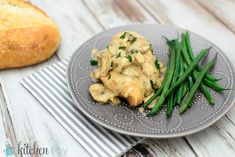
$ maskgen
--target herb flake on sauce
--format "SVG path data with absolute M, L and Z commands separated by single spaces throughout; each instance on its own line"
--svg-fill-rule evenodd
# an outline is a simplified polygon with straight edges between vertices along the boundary
M 90 65 L 98 65 L 98 61 L 93 59 L 91 60 L 90 61 Z

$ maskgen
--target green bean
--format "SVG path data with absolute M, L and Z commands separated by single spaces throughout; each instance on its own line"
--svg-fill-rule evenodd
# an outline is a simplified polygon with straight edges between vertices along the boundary
M 193 103 L 193 99 L 189 102 L 188 107 L 188 108 L 192 108 L 191 107 Z M 183 102 L 187 101 L 185 100 L 188 99 L 188 97 L 189 93 L 187 93 L 183 100 Z M 182 105 L 181 104 L 181 106 L 182 106 Z
M 182 53 L 185 60 L 188 66 L 190 65 L 193 59 L 191 59 L 189 55 L 190 53 L 187 52 L 186 40 L 183 38 L 185 38 L 183 34 L 182 35 Z M 202 49 L 199 53 L 206 51 L 208 50 L 206 49 Z
M 194 58 L 192 50 L 190 40 L 189 33 L 188 31 L 184 34 L 182 34 L 183 45 L 187 46 L 186 47 L 186 49 L 185 49 L 187 53 L 188 57 L 187 55 L 186 61 L 189 66 L 190 62 L 192 62 L 193 58 Z M 213 81 L 214 82 L 220 80 L 216 78 L 212 75 L 208 73 L 209 74 L 206 74 L 205 78 L 211 80 L 209 81 Z M 197 64 L 196 69 L 196 70 L 200 72 L 201 70 L 201 69 Z M 209 51 L 210 49 L 210 48 L 208 49 L 203 49 L 200 51 L 205 51 L 205 50 Z
M 187 93 L 189 90 L 190 92 L 189 87 L 188 85 L 190 85 L 186 83 L 188 83 L 187 79 L 185 82 L 184 80 L 183 87 L 183 98 Z M 186 65 L 183 61 L 182 64 L 183 62 L 183 69 L 186 70 L 187 68 L 188 67 L 184 67 L 184 63 Z M 191 77 L 190 74 L 188 78 Z M 181 97 L 181 99 L 182 99 L 182 98 Z
M 181 113 L 185 112 L 193 98 L 195 94 L 203 79 L 206 74 L 209 70 L 215 63 L 215 59 L 214 59 L 208 63 L 202 70 L 200 73 L 200 74 L 195 83 L 193 86 L 192 90 L 190 92 L 180 108 L 180 113 Z
M 214 81 L 209 80 L 211 79 L 206 78 L 206 75 L 204 79 L 203 78 L 203 83 L 209 87 L 210 87 L 216 91 L 219 92 L 223 92 L 221 91 L 225 90 L 225 88 L 216 82 Z M 199 75 L 200 70 L 199 72 L 197 72 L 199 71 L 195 71 L 196 75 Z M 221 79 L 217 79 L 217 81 L 219 80 Z
M 185 95 L 184 100 L 183 98 L 183 102 L 186 97 L 187 99 L 187 96 L 191 90 L 194 84 L 193 80 L 191 76 L 189 76 L 188 79 L 188 87 L 187 85 L 188 89 L 186 90 L 188 90 L 186 94 Z M 186 68 L 188 67 L 186 63 L 184 63 L 184 69 L 188 69 Z M 192 105 L 193 99 L 189 104 L 188 108 L 189 107 L 193 106 Z
M 187 30 L 185 34 L 184 32 L 182 35 L 182 37 L 185 37 L 181 39 L 184 40 L 186 45 L 187 50 L 191 61 L 192 59 L 193 61 L 193 57 L 194 58 L 192 49 L 190 40 L 189 33 Z
M 189 90 L 190 92 L 192 88 L 194 83 L 193 82 L 192 77 L 190 75 L 188 79 L 189 85 Z
M 200 89 L 206 98 L 210 105 L 214 105 L 215 103 L 215 99 L 214 98 L 203 83 L 201 83 L 200 88 Z
M 172 92 L 169 96 L 167 102 L 167 108 L 166 113 L 167 117 L 170 117 L 172 114 L 174 106 L 174 93 Z
M 191 60 L 192 61 L 194 57 L 192 50 L 190 39 L 190 36 L 188 31 L 185 31 L 187 32 L 182 35 L 183 36 L 185 37 L 185 42 L 189 56 L 189 57 Z M 219 80 L 212 75 L 208 73 L 205 75 L 205 79 L 206 78 L 211 81 L 215 82 Z M 197 71 L 201 72 L 201 69 L 197 64 L 196 69 Z
M 181 85 L 178 90 L 176 94 L 176 102 L 179 106 L 180 105 L 181 99 L 183 96 L 183 87 L 184 89 L 183 85 Z
M 188 91 L 186 84 L 186 82 L 182 82 L 184 83 L 180 86 L 180 88 L 178 92 L 181 93 L 177 98 L 177 104 L 179 104 L 180 105 L 183 98 L 187 93 Z
M 195 67 L 200 61 L 201 59 L 205 57 L 208 53 L 208 51 L 201 51 L 196 57 L 190 65 L 182 75 L 169 90 L 167 93 L 167 95 L 177 87 L 185 80 L 186 80 L 188 76 L 192 73 Z
M 176 102 L 177 98 L 175 97 L 173 101 L 173 107 L 177 106 L 178 104 Z
M 179 76 L 180 68 L 181 68 L 180 65 L 182 61 L 181 54 L 182 43 L 177 41 L 175 41 L 176 50 L 175 48 L 176 54 L 176 60 L 175 71 L 172 84 L 176 81 Z
M 189 86 L 189 78 L 192 76 L 190 75 L 189 75 L 187 80 L 184 82 L 184 86 L 183 95 L 184 96 L 190 91 Z M 187 63 L 183 62 L 183 67 L 185 71 L 187 68 L 186 64 Z
M 200 88 L 202 92 L 210 104 L 213 104 L 211 105 L 215 104 L 215 101 L 213 97 L 208 90 L 204 84 L 205 83 L 201 83 Z M 188 55 L 187 51 L 186 51 L 184 43 L 183 44 L 182 49 L 182 53 L 185 60 L 188 66 L 192 63 L 191 62 Z M 192 74 L 194 80 L 196 81 L 197 77 L 197 73 L 195 69 Z M 200 51 L 200 53 L 203 52 L 207 51 L 205 50 L 207 49 L 204 49 Z
M 176 94 L 176 103 L 179 104 L 180 104 L 181 98 L 183 94 L 183 88 L 184 88 L 182 84 L 178 89 L 178 92 Z M 180 70 L 179 77 L 181 77 L 184 71 L 183 62 L 182 57 L 181 59 L 180 66 Z
M 204 79 L 203 81 L 206 86 L 207 84 L 207 86 L 212 88 L 213 89 L 218 92 L 223 92 L 221 91 L 225 90 L 225 88 L 216 82 L 213 82 L 207 79 Z
M 225 90 L 225 88 L 216 82 L 212 81 L 207 78 L 204 78 L 203 81 L 204 84 L 218 92 L 223 92 L 221 91 Z M 200 75 L 199 74 L 199 72 L 197 71 L 195 71 L 196 76 Z
M 191 90 L 189 88 L 186 84 L 186 80 L 180 87 L 177 93 L 176 94 L 177 104 L 179 104 L 180 105 L 183 98 L 187 93 L 187 92 Z M 183 58 L 181 64 L 183 70 L 185 70 L 189 67 L 187 65 L 183 60 Z M 186 48 L 183 46 L 186 46 L 182 44 L 182 48 Z M 189 77 L 191 77 L 190 75 Z
M 162 90 L 162 92 L 158 101 L 152 109 L 147 115 L 148 116 L 154 116 L 163 105 L 163 104 L 165 100 L 167 95 L 166 95 L 172 80 L 174 74 L 175 64 L 175 59 L 176 55 L 174 50 L 172 48 L 170 51 L 169 67 L 167 68 L 169 68 L 169 72 L 164 86 Z
M 180 42 L 177 40 L 175 40 L 174 44 L 175 48 L 174 46 L 176 54 L 175 66 L 174 73 L 171 84 L 172 85 L 176 82 L 177 78 L 179 75 L 181 61 L 181 42 Z M 175 105 L 176 101 L 176 98 L 174 96 L 174 91 L 171 93 L 170 94 L 168 98 L 167 104 L 167 108 L 166 113 L 169 118 L 172 115 L 173 109 Z
M 202 82 L 200 86 L 201 91 L 204 95 L 208 101 L 210 103 L 208 104 L 214 105 L 215 103 L 215 102 L 214 98 L 206 87 L 203 82 Z M 197 79 L 197 76 L 194 70 L 193 74 L 193 78 L 196 82 Z

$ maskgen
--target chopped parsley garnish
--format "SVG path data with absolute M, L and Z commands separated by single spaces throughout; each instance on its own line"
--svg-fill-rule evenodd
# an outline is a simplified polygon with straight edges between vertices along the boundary
M 151 86 L 153 89 L 154 84 L 152 80 L 150 80 Z
M 138 53 L 138 50 L 134 49 L 131 49 L 131 53 L 133 54 L 134 53 Z
M 123 32 L 125 33 L 121 35 L 120 38 L 120 39 L 124 39 L 126 36 L 127 32 Z
M 108 81 L 111 77 L 111 74 L 109 74 L 108 79 Z
M 125 50 L 126 48 L 126 46 L 119 46 L 119 49 Z
M 153 49 L 152 44 L 149 44 L 150 49 L 153 53 Z
M 108 50 L 109 46 L 109 45 L 107 45 L 106 47 Z
M 113 67 L 113 61 L 111 61 L 111 67 Z
M 130 44 L 133 44 L 137 39 L 137 37 L 133 37 L 130 41 Z
M 128 38 L 128 42 L 129 40 L 130 44 L 132 44 L 137 40 L 137 36 L 136 38 L 133 34 L 129 34 Z
M 130 61 L 128 62 L 132 62 L 132 56 L 129 55 L 125 57 Z
M 160 69 L 160 65 L 158 60 L 156 58 L 155 62 L 155 66 L 159 71 Z
M 121 52 L 119 52 L 116 56 L 116 58 L 119 58 L 121 56 Z
M 91 60 L 90 61 L 90 65 L 97 65 L 98 63 L 98 61 L 93 59 Z

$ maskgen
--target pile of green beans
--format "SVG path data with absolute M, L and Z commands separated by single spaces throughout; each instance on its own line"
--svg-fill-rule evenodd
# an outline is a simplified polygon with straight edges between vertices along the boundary
M 188 31 L 181 34 L 181 39 L 177 38 L 177 39 L 170 40 L 165 37 L 167 44 L 169 48 L 169 59 L 168 61 L 164 79 L 161 86 L 155 93 L 147 102 L 143 104 L 144 109 L 149 109 L 148 106 L 156 99 L 158 100 L 152 109 L 148 112 L 147 116 L 153 116 L 157 114 L 159 110 L 163 108 L 164 104 L 166 105 L 166 114 L 168 118 L 173 114 L 174 107 L 179 106 L 180 113 L 184 113 L 186 110 L 192 106 L 193 99 L 195 94 L 198 89 L 200 90 L 211 105 L 215 105 L 215 100 L 209 91 L 208 86 L 218 92 L 223 92 L 221 91 L 227 90 L 217 82 L 219 79 L 210 73 L 210 69 L 215 65 L 217 56 L 206 64 L 203 68 L 199 66 L 199 62 L 205 58 L 208 54 L 211 48 L 206 49 L 202 49 L 197 56 L 194 56 L 190 41 L 190 36 Z

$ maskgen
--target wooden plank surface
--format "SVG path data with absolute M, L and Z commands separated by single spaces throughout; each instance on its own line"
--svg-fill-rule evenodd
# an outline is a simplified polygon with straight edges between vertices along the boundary
M 7 126 L 12 126 L 12 128 L 0 128 L 5 130 L 5 134 L 1 135 L 2 138 L 11 131 L 15 134 L 12 145 L 16 147 L 18 141 L 33 143 L 35 140 L 39 146 L 51 148 L 64 148 L 68 151 L 66 156 L 72 156 L 75 154 L 83 154 L 83 156 L 89 156 L 89 154 L 82 148 L 78 142 L 74 140 L 66 130 L 33 98 L 19 83 L 22 78 L 29 75 L 50 64 L 58 60 L 56 56 L 54 58 L 37 66 L 13 70 L 9 70 L 1 71 L 0 76 L 0 80 L 2 85 L 2 89 L 5 97 L 0 97 L 7 102 L 5 104 L 1 103 L 3 115 L 9 118 L 8 122 L 4 120 Z M 90 17 L 86 7 L 82 7 L 81 1 L 75 1 L 71 3 L 64 3 L 67 1 L 60 1 L 51 1 L 50 3 L 45 1 L 34 1 L 32 2 L 46 12 L 56 20 L 60 28 L 62 37 L 62 41 L 58 56 L 62 58 L 65 58 L 69 56 L 75 51 L 77 47 L 91 36 L 100 31 L 99 27 L 92 18 L 92 14 L 89 19 L 85 19 Z M 58 156 L 61 154 L 51 154 L 47 156 Z M 65 10 L 60 10 L 62 5 Z M 77 6 L 79 6 L 79 11 L 77 10 Z M 61 18 L 65 19 L 62 22 Z M 83 15 L 79 14 L 83 12 Z M 78 18 L 77 15 L 80 15 Z
M 202 0 L 197 0 L 200 5 L 209 12 L 222 23 L 232 31 L 235 33 L 235 15 L 234 17 L 235 11 L 235 1 L 231 0 L 206 0 L 208 1 Z
M 68 0 L 70 1 L 62 0 L 50 0 L 52 1 L 44 0 L 31 0 L 31 2 L 46 12 L 49 16 L 53 18 L 59 27 L 61 34 L 62 44 L 61 42 L 60 48 L 58 52 L 58 57 L 61 58 L 59 59 L 66 58 L 72 55 L 79 46 L 80 45 L 94 35 L 102 31 L 101 27 L 93 16 L 82 2 L 81 0 Z
M 197 33 L 212 41 L 222 49 L 229 55 L 231 60 L 235 63 L 235 55 L 232 55 L 235 49 L 234 20 L 235 5 L 233 1 L 229 0 L 225 2 L 221 0 L 209 0 L 206 2 L 199 0 L 195 1 L 191 0 L 140 0 L 136 1 L 132 0 L 72 0 L 68 1 L 60 0 L 53 1 L 39 0 L 41 1 L 32 0 L 31 2 L 46 11 L 57 23 L 61 31 L 62 41 L 58 54 L 59 59 L 66 58 L 72 54 L 80 44 L 97 33 L 106 29 L 122 25 L 138 23 L 156 23 L 171 24 L 185 28 Z M 6 70 L 0 72 L 0 81 L 2 86 L 3 94 L 0 93 L 0 156 L 4 155 L 2 149 L 8 137 L 12 141 L 12 145 L 16 146 L 18 141 L 34 143 L 32 142 L 37 141 L 39 146 L 54 148 L 63 148 L 68 151 L 65 156 L 71 157 L 75 154 L 81 154 L 86 157 L 88 154 L 63 128 L 19 83 L 20 79 L 58 60 L 56 56 L 50 60 L 37 66 L 15 70 Z M 127 153 L 126 156 L 148 155 L 153 156 L 231 156 L 235 155 L 235 106 L 227 115 L 210 128 L 185 138 L 181 138 L 165 140 L 161 140 L 147 139 L 143 145 L 138 145 Z M 47 156 L 62 156 L 62 154 L 51 154 Z
M 0 79 L 6 102 L 7 103 L 1 103 L 1 109 L 7 120 L 3 121 L 7 127 L 5 127 L 5 133 L 9 138 L 12 142 L 12 146 L 17 147 L 18 142 L 26 143 L 30 143 L 31 146 L 36 141 L 39 147 L 46 147 L 50 149 L 58 148 L 62 148 L 67 150 L 67 154 L 71 156 L 75 153 L 77 154 L 82 153 L 86 156 L 88 156 L 88 154 L 70 135 L 55 119 L 54 117 L 47 112 L 43 106 L 36 101 L 34 97 L 29 93 L 19 84 L 19 80 L 40 69 L 47 66 L 52 63 L 53 63 L 59 59 L 52 59 L 49 61 L 34 67 L 26 68 L 19 70 L 9 70 L 1 72 L 1 77 Z M 50 157 L 54 156 L 58 156 L 58 154 L 49 154 Z
M 0 89 L 0 156 L 2 156 L 0 157 L 5 156 L 5 144 L 8 140 L 7 139 L 5 128 L 6 126 L 5 121 L 6 123 L 6 118 L 3 111 L 3 106 L 4 100 L 1 99 L 4 98 L 3 95 L 2 91 Z
M 176 26 L 184 28 L 194 32 L 202 36 L 211 41 L 223 50 L 227 55 L 231 57 L 230 59 L 234 62 L 235 62 L 235 55 L 232 55 L 234 51 L 234 46 L 235 38 L 234 33 L 229 30 L 226 26 L 213 16 L 206 10 L 202 7 L 195 1 L 191 0 L 157 0 L 159 1 L 151 0 L 146 1 L 144 0 L 139 0 L 143 6 L 148 6 L 145 8 L 151 8 L 150 12 L 155 12 L 159 7 L 165 9 L 162 9 L 161 14 L 162 14 L 169 19 L 168 20 L 172 24 L 176 25 Z

